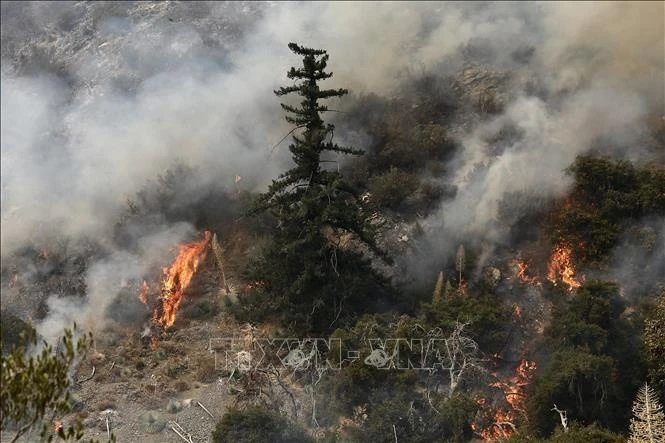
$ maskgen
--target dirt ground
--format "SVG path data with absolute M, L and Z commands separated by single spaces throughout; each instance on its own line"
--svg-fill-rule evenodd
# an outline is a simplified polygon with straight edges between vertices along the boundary
M 107 442 L 107 417 L 110 430 L 119 442 L 171 443 L 186 441 L 171 428 L 176 427 L 185 438 L 191 437 L 191 442 L 208 442 L 216 424 L 228 406 L 234 405 L 234 397 L 228 391 L 228 386 L 217 382 L 224 371 L 215 369 L 215 355 L 208 350 L 211 338 L 238 336 L 240 328 L 223 312 L 204 320 L 180 320 L 168 331 L 153 332 L 156 342 L 152 344 L 148 338 L 141 338 L 142 328 L 109 326 L 95 335 L 95 349 L 90 349 L 80 363 L 74 376 L 76 382 L 72 391 L 74 413 L 64 418 L 65 422 L 76 417 L 83 421 L 85 438 Z M 38 430 L 23 438 L 22 442 L 39 441 Z M 2 434 L 1 442 L 10 441 L 13 436 Z

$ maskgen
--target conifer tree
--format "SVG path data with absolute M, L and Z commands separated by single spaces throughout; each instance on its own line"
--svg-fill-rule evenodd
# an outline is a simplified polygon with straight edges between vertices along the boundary
M 460 290 L 462 285 L 462 275 L 464 271 L 466 258 L 464 246 L 461 244 L 458 249 L 456 255 L 456 269 L 459 274 L 459 281 L 458 283 Z
M 644 324 L 644 342 L 645 352 L 649 368 L 650 384 L 661 396 L 665 396 L 665 364 L 663 364 L 663 355 L 665 355 L 665 288 L 662 288 L 657 296 L 656 305 L 647 313 Z
M 633 404 L 633 417 L 630 423 L 630 432 L 629 443 L 653 443 L 665 441 L 665 415 L 661 406 L 653 389 L 645 383 L 640 389 L 636 398 Z
M 282 108 L 287 112 L 286 121 L 295 125 L 293 141 L 289 146 L 294 166 L 274 180 L 266 193 L 260 196 L 254 211 L 268 210 L 278 221 L 272 244 L 261 262 L 249 270 L 249 275 L 264 282 L 264 289 L 271 297 L 272 309 L 291 311 L 292 320 L 302 320 L 314 328 L 332 327 L 338 319 L 361 308 L 371 308 L 364 301 L 385 286 L 383 279 L 370 268 L 369 262 L 361 253 L 339 246 L 340 235 L 350 235 L 377 253 L 366 215 L 362 210 L 358 194 L 343 178 L 338 170 L 328 170 L 322 167 L 322 155 L 327 154 L 361 155 L 362 151 L 348 147 L 342 147 L 332 142 L 334 126 L 323 121 L 321 114 L 329 109 L 319 101 L 343 96 L 349 92 L 345 89 L 320 89 L 319 82 L 332 77 L 333 73 L 325 71 L 329 57 L 325 50 L 306 48 L 290 42 L 289 47 L 294 53 L 303 57 L 302 67 L 292 67 L 286 75 L 297 83 L 274 91 L 277 96 L 296 95 L 302 98 L 299 106 L 281 103 Z
M 440 271 L 438 275 L 437 282 L 436 282 L 432 300 L 433 303 L 437 303 L 441 302 L 443 298 L 444 282 L 444 278 L 443 271 Z

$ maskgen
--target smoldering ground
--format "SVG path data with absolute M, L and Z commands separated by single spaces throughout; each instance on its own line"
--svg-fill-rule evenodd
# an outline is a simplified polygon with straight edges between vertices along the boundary
M 291 40 L 330 51 L 330 70 L 336 74 L 327 86 L 390 97 L 399 94 L 404 83 L 423 74 L 443 78 L 471 65 L 504 72 L 508 79 L 500 88 L 501 110 L 490 117 L 461 113 L 470 123 L 454 133 L 460 147 L 441 181 L 458 187 L 455 195 L 426 218 L 428 253 L 411 258 L 414 271 L 433 257 L 452 257 L 459 241 L 474 237 L 483 246 L 481 264 L 507 239 L 507 226 L 497 222 L 497 211 L 506 194 L 521 192 L 534 199 L 564 195 L 570 184 L 564 170 L 578 154 L 597 147 L 599 138 L 612 139 L 600 149 L 634 161 L 663 160 L 663 152 L 653 148 L 645 120 L 663 111 L 663 5 L 659 3 L 440 3 L 342 3 L 62 2 L 44 3 L 2 2 L 2 259 L 6 260 L 27 244 L 44 242 L 55 235 L 112 239 L 115 223 L 126 208 L 126 201 L 178 159 L 198 169 L 193 183 L 184 195 L 188 201 L 203 199 L 211 185 L 233 190 L 236 175 L 243 177 L 238 186 L 249 191 L 261 190 L 290 163 L 285 145 L 269 149 L 290 130 L 272 90 L 285 83 L 284 73 L 297 62 L 285 47 Z M 117 262 L 147 261 L 141 248 L 125 251 L 110 242 L 106 258 L 88 267 L 86 278 L 89 298 L 100 287 L 112 298 L 119 289 L 107 286 L 138 275 Z M 155 236 L 176 242 L 186 237 L 160 234 L 182 231 L 163 220 L 135 232 L 136 237 Z M 517 128 L 520 137 L 493 150 L 492 136 L 508 125 Z M 345 133 L 343 117 L 337 117 L 340 142 L 353 138 Z M 89 310 L 104 308 L 105 304 L 90 303 Z M 343 111 L 344 99 L 334 105 Z

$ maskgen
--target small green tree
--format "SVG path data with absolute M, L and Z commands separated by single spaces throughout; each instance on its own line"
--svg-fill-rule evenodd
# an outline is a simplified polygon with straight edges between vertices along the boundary
M 325 71 L 328 58 L 327 51 L 303 47 L 291 42 L 288 47 L 295 53 L 303 57 L 303 65 L 299 68 L 292 67 L 286 76 L 299 82 L 275 91 L 276 95 L 281 96 L 294 93 L 303 99 L 299 108 L 285 103 L 281 105 L 288 114 L 285 119 L 303 132 L 294 136 L 289 148 L 295 165 L 272 182 L 266 193 L 260 196 L 254 212 L 269 210 L 278 222 L 273 241 L 262 260 L 249 267 L 248 276 L 254 280 L 261 280 L 275 310 L 287 316 L 286 320 L 316 329 L 329 328 L 338 320 L 361 307 L 371 308 L 366 301 L 374 299 L 382 284 L 381 278 L 370 268 L 368 260 L 347 242 L 342 242 L 342 238 L 354 238 L 377 252 L 366 216 L 360 205 L 357 192 L 345 181 L 337 170 L 328 170 L 322 167 L 325 153 L 360 155 L 362 151 L 337 145 L 331 141 L 334 126 L 323 122 L 320 113 L 329 109 L 318 101 L 348 94 L 346 89 L 320 89 L 319 82 L 333 75 Z
M 93 341 L 90 333 L 74 340 L 75 324 L 73 330 L 66 329 L 56 352 L 45 341 L 38 354 L 31 355 L 32 348 L 38 345 L 37 333 L 31 327 L 25 330 L 23 344 L 12 348 L 7 354 L 3 353 L 1 360 L 0 392 L 1 416 L 1 430 L 15 432 L 12 442 L 16 441 L 30 430 L 41 424 L 41 438 L 51 440 L 54 434 L 61 438 L 78 440 L 82 438 L 82 425 L 77 423 L 54 430 L 50 420 L 63 416 L 71 412 L 69 388 L 70 384 L 68 373 L 76 357 L 86 350 Z
M 461 243 L 456 254 L 456 259 L 455 263 L 456 269 L 459 274 L 459 287 L 461 290 L 462 280 L 462 275 L 464 271 L 466 260 L 466 256 L 464 247 Z
M 432 303 L 436 304 L 441 302 L 443 298 L 444 282 L 444 276 L 443 271 L 440 271 L 438 275 L 438 276 L 434 290 L 432 299 Z
M 614 360 L 607 356 L 599 356 L 580 350 L 562 350 L 554 353 L 551 361 L 536 374 L 529 388 L 530 391 L 526 401 L 527 410 L 529 415 L 529 424 L 536 435 L 547 436 L 553 431 L 559 419 L 552 411 L 552 405 L 556 404 L 561 410 L 566 410 L 570 419 L 574 418 L 584 423 L 598 422 L 602 425 L 613 422 L 612 417 L 608 417 L 612 412 L 612 402 L 616 397 L 615 388 L 612 382 L 612 375 L 615 370 Z
M 393 167 L 386 172 L 376 176 L 371 180 L 369 189 L 372 203 L 378 207 L 386 207 L 392 209 L 404 209 L 406 199 L 415 193 L 420 184 L 417 175 L 407 172 L 402 171 Z

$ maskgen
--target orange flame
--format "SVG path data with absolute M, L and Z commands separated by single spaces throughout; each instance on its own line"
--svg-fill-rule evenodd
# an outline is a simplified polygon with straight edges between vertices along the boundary
M 263 281 L 257 280 L 258 281 L 253 281 L 247 283 L 241 287 L 241 292 L 245 294 L 247 294 L 252 291 L 251 290 L 262 287 L 265 283 Z
M 557 280 L 561 280 L 572 289 L 580 288 L 581 284 L 575 277 L 575 268 L 571 256 L 571 249 L 566 246 L 557 246 L 554 250 L 548 266 L 548 273 L 547 277 L 549 281 L 556 284 Z
M 161 314 L 156 310 L 153 314 L 153 319 L 162 326 L 166 328 L 172 326 L 175 321 L 177 311 L 182 301 L 184 291 L 188 286 L 197 269 L 203 254 L 211 238 L 211 233 L 205 230 L 204 237 L 201 241 L 185 244 L 178 247 L 179 253 L 171 267 L 164 270 L 165 279 L 162 285 L 161 306 Z
M 489 385 L 503 390 L 506 403 L 511 407 L 508 410 L 500 408 L 494 412 L 493 419 L 493 424 L 487 428 L 481 430 L 478 434 L 486 441 L 495 441 L 499 439 L 509 438 L 515 433 L 514 424 L 515 419 L 525 411 L 524 401 L 526 388 L 529 384 L 536 368 L 535 362 L 522 359 L 517 367 L 513 376 L 506 380 L 499 380 Z M 479 404 L 484 405 L 485 401 Z
M 509 438 L 514 434 L 514 428 L 511 426 L 513 418 L 510 414 L 506 414 L 502 411 L 498 411 L 494 417 L 494 423 L 489 427 L 480 431 L 478 434 L 482 437 L 484 441 L 496 441 Z
M 49 254 L 49 251 L 45 249 L 41 249 L 43 250 L 40 250 L 38 257 L 44 259 L 48 258 Z
M 517 268 L 516 273 L 517 278 L 523 283 L 528 284 L 534 284 L 538 283 L 538 277 L 529 277 L 527 274 L 528 264 L 524 260 L 518 259 L 515 262 Z
M 148 306 L 148 302 L 147 297 L 148 297 L 149 287 L 146 281 L 143 281 L 142 285 L 141 286 L 140 291 L 138 295 L 139 299 L 144 305 Z

